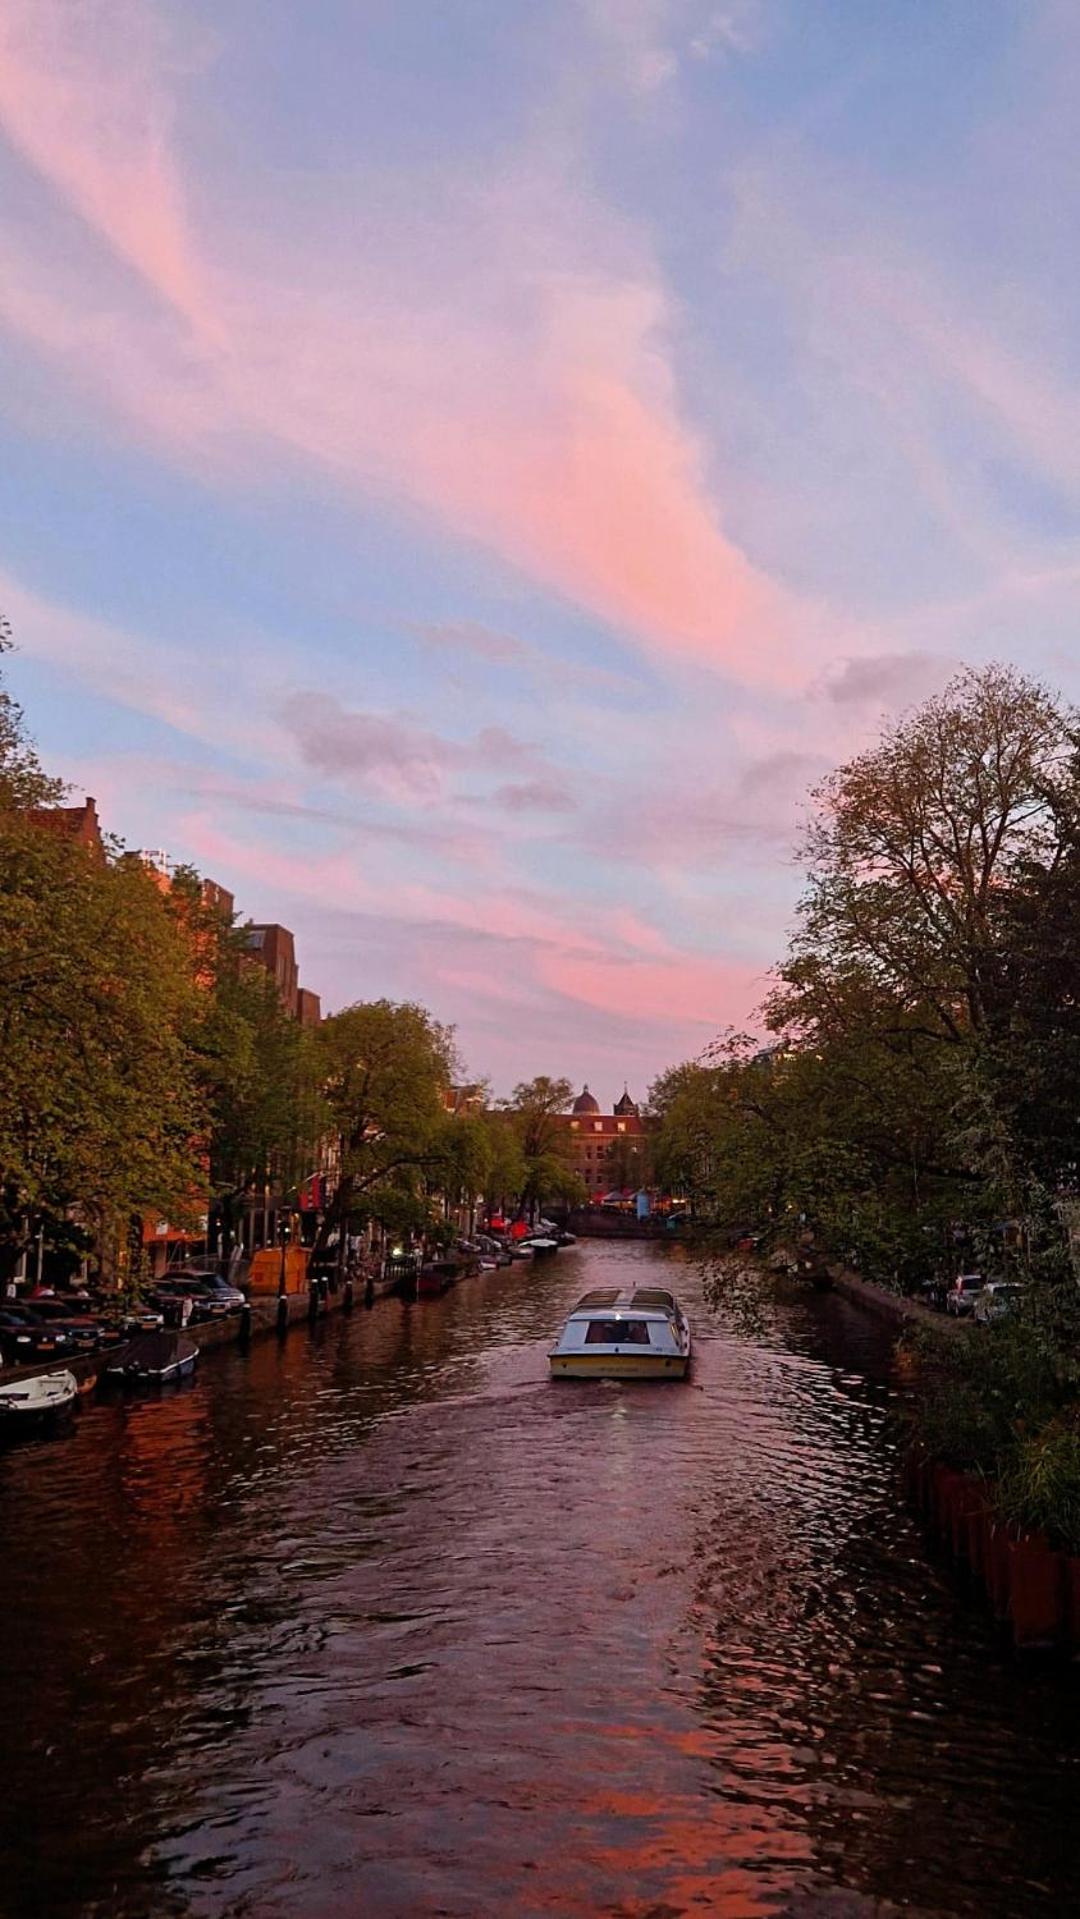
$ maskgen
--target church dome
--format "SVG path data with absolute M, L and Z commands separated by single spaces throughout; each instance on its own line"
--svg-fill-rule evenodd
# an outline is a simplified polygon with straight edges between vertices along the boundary
M 586 1082 L 581 1093 L 574 1102 L 572 1110 L 575 1115 L 588 1114 L 600 1114 L 600 1104 L 590 1092 Z
M 616 1104 L 614 1110 L 616 1117 L 638 1116 L 638 1106 L 629 1094 L 627 1087 L 624 1083 L 624 1092 Z

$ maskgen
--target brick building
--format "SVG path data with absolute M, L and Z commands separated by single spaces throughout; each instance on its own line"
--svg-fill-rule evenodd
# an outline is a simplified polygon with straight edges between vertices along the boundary
M 599 1199 L 612 1190 L 622 1189 L 635 1190 L 645 1179 L 645 1127 L 636 1104 L 626 1088 L 610 1114 L 603 1114 L 599 1103 L 586 1083 L 568 1115 L 560 1115 L 560 1127 L 564 1136 L 563 1143 L 572 1167 L 583 1179 L 591 1199 Z
M 56 836 L 64 838 L 84 846 L 99 855 L 103 855 L 104 845 L 94 797 L 88 797 L 81 805 L 31 808 L 29 816 L 33 824 Z
M 290 930 L 277 923 L 249 923 L 243 928 L 249 955 L 269 973 L 275 982 L 285 1010 L 304 1027 L 318 1026 L 321 1018 L 320 998 L 316 993 L 300 986 L 294 936 Z

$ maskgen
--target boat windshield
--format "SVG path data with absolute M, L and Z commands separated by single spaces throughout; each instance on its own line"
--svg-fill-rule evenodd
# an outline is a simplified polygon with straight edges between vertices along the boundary
M 643 1320 L 625 1319 L 606 1320 L 602 1319 L 592 1319 L 589 1324 L 586 1333 L 585 1344 L 623 1345 L 650 1345 L 649 1323 Z

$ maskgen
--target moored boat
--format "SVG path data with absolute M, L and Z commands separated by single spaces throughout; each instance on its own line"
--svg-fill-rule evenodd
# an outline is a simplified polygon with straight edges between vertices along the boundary
M 57 1415 L 71 1408 L 78 1397 L 78 1385 L 74 1375 L 66 1369 L 58 1372 L 35 1375 L 0 1385 L 0 1422 L 5 1427 L 20 1428 Z
M 685 1379 L 690 1366 L 691 1340 L 689 1321 L 672 1292 L 658 1288 L 606 1288 L 588 1292 L 571 1311 L 549 1356 L 552 1377 L 631 1378 Z
M 544 1235 L 534 1235 L 522 1242 L 523 1246 L 530 1248 L 535 1258 L 547 1257 L 552 1255 L 559 1250 L 559 1243 L 557 1239 Z
M 438 1294 L 448 1289 L 463 1274 L 463 1264 L 459 1259 L 448 1257 L 426 1261 L 421 1267 L 417 1280 L 417 1290 L 420 1295 Z
M 109 1365 L 106 1376 L 111 1380 L 137 1384 L 171 1384 L 191 1375 L 197 1362 L 199 1349 L 194 1340 L 183 1332 L 159 1331 L 141 1334 Z

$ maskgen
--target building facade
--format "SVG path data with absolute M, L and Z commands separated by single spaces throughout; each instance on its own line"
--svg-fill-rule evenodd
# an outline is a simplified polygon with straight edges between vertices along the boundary
M 582 1178 L 591 1200 L 598 1201 L 611 1192 L 633 1192 L 646 1180 L 645 1127 L 636 1104 L 626 1088 L 611 1112 L 605 1114 L 586 1083 L 569 1113 L 559 1116 L 563 1146 L 572 1169 Z

